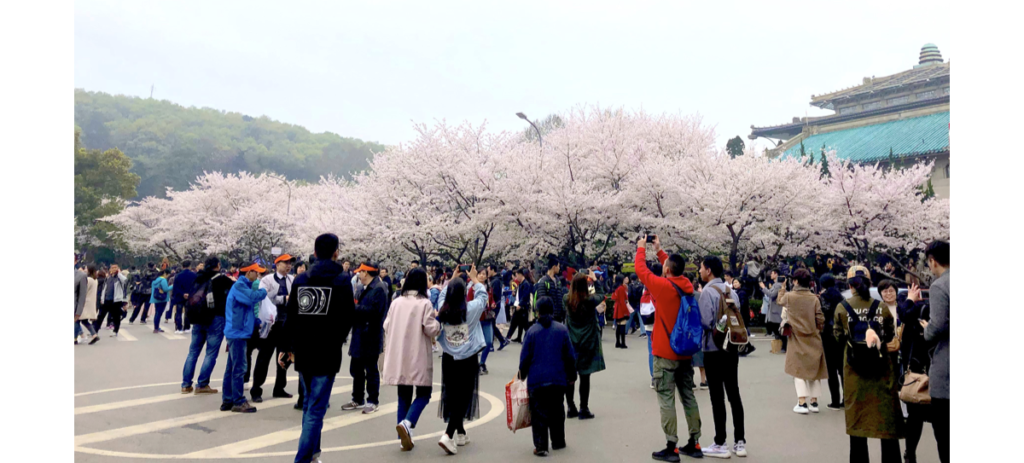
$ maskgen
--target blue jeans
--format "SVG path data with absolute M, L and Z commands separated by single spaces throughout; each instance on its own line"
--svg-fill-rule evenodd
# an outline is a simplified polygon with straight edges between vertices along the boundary
M 81 333 L 81 327 L 79 321 L 75 321 L 75 338 L 77 339 Z
M 243 377 L 246 369 L 247 361 L 246 355 L 247 339 L 228 339 L 228 359 L 226 364 L 222 388 L 222 402 L 237 405 L 244 403 L 245 399 L 243 385 Z
M 647 337 L 647 343 L 649 355 L 649 368 L 652 379 L 653 377 L 653 358 L 652 343 L 653 331 L 646 331 Z
M 154 319 L 154 330 L 160 330 L 160 324 L 164 310 L 168 307 L 168 301 L 164 301 L 162 302 L 157 302 L 153 303 L 156 311 Z
M 318 458 L 321 451 L 321 433 L 323 425 L 323 421 L 336 376 L 307 376 L 299 372 L 300 387 L 304 395 L 303 406 L 302 429 L 299 440 L 295 463 L 309 463 Z
M 630 329 L 643 329 L 644 327 L 642 320 L 640 316 L 639 310 L 635 310 L 630 316 L 628 325 Z
M 482 351 L 480 364 L 485 365 L 489 353 L 493 348 L 493 338 L 494 324 L 493 320 L 480 321 L 481 328 L 485 338 L 485 345 Z
M 429 403 L 432 392 L 432 386 L 415 386 L 416 398 L 412 400 L 414 386 L 408 385 L 398 385 L 398 399 L 397 422 L 400 423 L 404 420 L 409 420 L 411 429 L 415 427 L 422 412 Z
M 185 311 L 184 301 L 175 304 L 173 308 L 174 314 L 175 329 L 178 331 L 186 330 L 191 328 L 191 325 L 186 314 L 184 313 Z
M 183 370 L 183 377 L 182 388 L 191 387 L 197 361 L 204 344 L 206 347 L 206 354 L 199 374 L 197 386 L 201 388 L 209 385 L 211 375 L 215 366 L 223 336 L 225 317 L 218 316 L 208 325 L 193 325 L 191 342 Z

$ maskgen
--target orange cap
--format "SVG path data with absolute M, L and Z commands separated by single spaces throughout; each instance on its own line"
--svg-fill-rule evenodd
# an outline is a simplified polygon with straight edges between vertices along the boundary
M 378 268 L 372 267 L 364 263 L 360 265 L 360 267 L 355 270 L 355 274 L 363 271 L 378 271 Z
M 255 271 L 262 274 L 266 272 L 266 268 L 261 267 L 256 263 L 254 263 L 246 267 L 239 269 L 240 272 L 246 273 L 250 271 Z
M 294 260 L 296 259 L 292 256 L 288 254 L 282 254 L 282 255 L 276 258 L 274 262 L 276 264 L 281 262 L 285 262 Z

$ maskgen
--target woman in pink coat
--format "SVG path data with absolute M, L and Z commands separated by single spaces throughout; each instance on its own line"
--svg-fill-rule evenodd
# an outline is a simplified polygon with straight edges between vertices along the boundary
M 383 326 L 385 333 L 385 345 L 382 378 L 384 384 L 398 386 L 397 430 L 404 452 L 414 448 L 413 432 L 420 415 L 430 400 L 432 391 L 433 361 L 431 354 L 432 341 L 440 332 L 441 328 L 429 299 L 427 275 L 423 269 L 417 267 L 407 273 L 401 296 L 392 302 Z M 416 399 L 412 399 L 414 386 Z

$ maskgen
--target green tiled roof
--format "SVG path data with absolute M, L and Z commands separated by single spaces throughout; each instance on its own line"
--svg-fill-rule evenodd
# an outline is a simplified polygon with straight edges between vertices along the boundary
M 873 125 L 813 135 L 802 141 L 807 153 L 818 155 L 824 143 L 827 150 L 834 149 L 838 157 L 858 162 L 869 162 L 887 159 L 891 149 L 894 157 L 908 157 L 945 151 L 949 150 L 949 111 L 924 116 L 899 120 Z M 800 156 L 800 145 L 798 144 L 785 151 L 781 157 Z

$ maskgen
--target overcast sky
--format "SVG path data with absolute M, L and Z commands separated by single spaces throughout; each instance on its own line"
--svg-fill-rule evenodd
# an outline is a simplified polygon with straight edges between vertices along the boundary
M 514 115 L 519 110 L 536 119 L 582 104 L 704 116 L 704 122 L 715 126 L 720 146 L 736 134 L 748 141 L 749 127 L 785 123 L 795 116 L 832 114 L 809 106 L 810 96 L 859 84 L 864 76 L 884 76 L 915 66 L 922 44 L 935 42 L 946 60 L 950 59 L 950 14 L 943 3 L 906 1 L 784 2 L 780 1 L 546 2 L 409 2 L 115 1 L 79 0 L 75 2 L 75 88 L 146 97 L 155 84 L 154 97 L 188 106 L 211 107 L 302 125 L 314 132 L 330 131 L 341 135 L 392 144 L 412 139 L 414 123 L 435 121 L 484 123 L 494 130 L 522 130 L 526 125 Z

